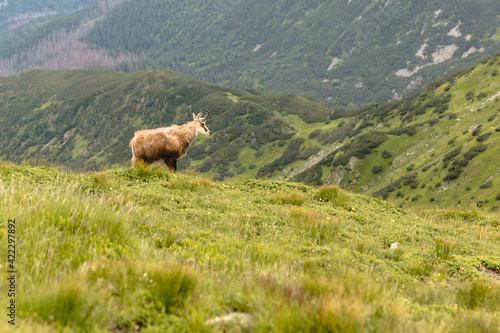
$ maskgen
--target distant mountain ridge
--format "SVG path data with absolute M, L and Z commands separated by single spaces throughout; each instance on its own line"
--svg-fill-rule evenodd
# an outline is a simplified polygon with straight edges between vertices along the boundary
M 108 11 L 95 11 L 90 22 L 86 15 L 75 15 L 73 25 L 65 25 L 66 33 L 78 31 L 81 22 L 95 25 L 89 32 L 78 37 L 78 42 L 91 47 L 97 62 L 69 63 L 65 67 L 110 68 L 125 71 L 158 68 L 167 68 L 186 73 L 202 80 L 240 88 L 256 88 L 271 93 L 299 93 L 315 98 L 330 106 L 358 106 L 370 103 L 401 99 L 446 74 L 467 67 L 500 50 L 500 3 L 494 0 L 462 1 L 343 0 L 339 1 L 316 0 L 304 2 L 294 2 L 286 0 L 215 0 L 182 2 L 171 0 L 119 1 L 110 1 L 115 7 Z M 10 52 L 1 62 L 12 70 L 25 70 L 29 64 L 12 63 Z M 43 67 L 47 58 L 41 57 L 36 63 L 36 67 Z M 14 49 L 20 59 L 23 53 Z
M 163 69 L 128 73 L 93 70 L 33 70 L 16 76 L 0 78 L 0 126 L 4 129 L 0 134 L 0 158 L 20 162 L 27 159 L 44 159 L 76 169 L 93 169 L 116 163 L 130 163 L 131 153 L 128 144 L 135 130 L 183 123 L 191 119 L 191 113 L 208 109 L 212 113 L 207 124 L 213 134 L 207 138 L 198 136 L 185 158 L 178 161 L 180 170 L 191 168 L 217 179 L 230 178 L 265 178 L 298 181 L 313 185 L 338 184 L 350 190 L 371 193 L 402 205 L 435 202 L 445 206 L 477 204 L 492 207 L 499 206 L 500 194 L 498 187 L 500 172 L 498 165 L 500 130 L 500 54 L 462 71 L 451 74 L 425 87 L 422 91 L 403 100 L 369 105 L 358 108 L 326 108 L 321 102 L 299 95 L 267 95 L 255 89 L 234 89 L 199 81 L 180 73 Z

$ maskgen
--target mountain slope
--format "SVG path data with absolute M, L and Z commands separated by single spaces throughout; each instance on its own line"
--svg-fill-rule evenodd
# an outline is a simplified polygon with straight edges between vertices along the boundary
M 500 235 L 498 213 L 489 213 L 478 209 L 405 211 L 379 199 L 349 193 L 334 187 L 313 188 L 300 184 L 259 180 L 225 183 L 217 182 L 192 174 L 171 174 L 159 168 L 113 168 L 99 172 L 69 173 L 46 167 L 18 166 L 0 161 L 0 219 L 6 222 L 0 232 L 0 241 L 23 251 L 14 261 L 2 250 L 0 258 L 17 272 L 10 272 L 8 280 L 0 284 L 0 303 L 16 305 L 16 329 L 5 320 L 0 321 L 1 332 L 210 332 L 214 331 L 273 332 L 363 331 L 380 332 L 496 332 L 500 318 Z M 245 320 L 227 320 L 232 317 L 244 316 Z
M 4 0 L 0 2 L 0 40 L 2 44 L 0 51 L 0 56 L 3 58 L 18 54 L 30 47 L 35 43 L 53 33 L 62 27 L 69 30 L 78 25 L 88 11 L 82 9 L 96 3 L 98 0 L 22 0 L 12 1 Z
M 57 71 L 33 70 L 14 77 L 0 78 L 0 123 L 6 130 L 0 133 L 0 141 L 4 143 L 0 149 L 0 156 L 15 161 L 32 158 L 43 158 L 75 168 L 95 168 L 107 163 L 128 162 L 131 157 L 128 144 L 135 130 L 183 123 L 191 119 L 191 113 L 207 109 L 212 112 L 208 125 L 213 134 L 210 138 L 198 138 L 189 151 L 189 158 L 181 159 L 180 168 L 192 165 L 202 172 L 212 171 L 217 178 L 229 177 L 242 172 L 255 176 L 262 166 L 273 161 L 276 155 L 284 152 L 296 133 L 301 137 L 307 136 L 312 129 L 335 128 L 335 124 L 325 125 L 316 121 L 326 121 L 332 111 L 316 101 L 297 95 L 269 96 L 254 90 L 231 89 L 195 80 L 185 75 L 166 70 L 157 70 L 126 74 L 115 72 L 88 70 L 69 70 Z M 285 115 L 290 115 L 290 120 L 285 119 Z
M 331 183 L 357 191 L 362 191 L 393 200 L 399 204 L 423 204 L 433 200 L 445 206 L 483 204 L 491 208 L 498 205 L 498 176 L 497 163 L 500 120 L 498 116 L 500 83 L 500 56 L 494 56 L 464 71 L 452 74 L 426 87 L 419 93 L 401 101 L 371 105 L 354 109 L 340 108 L 328 109 L 317 101 L 298 95 L 267 95 L 253 89 L 232 89 L 196 80 L 183 74 L 165 70 L 153 70 L 127 74 L 116 72 L 91 70 L 31 71 L 19 75 L 0 79 L 0 124 L 5 130 L 0 133 L 0 157 L 14 161 L 42 158 L 77 169 L 92 169 L 115 163 L 129 163 L 131 153 L 128 144 L 135 130 L 181 124 L 191 119 L 191 113 L 208 109 L 212 113 L 207 124 L 213 135 L 196 139 L 185 158 L 178 161 L 180 169 L 192 168 L 218 179 L 230 177 L 285 179 L 316 185 Z
M 80 68 L 119 69 L 132 69 L 131 63 L 137 59 L 133 55 L 125 54 L 115 57 L 110 56 L 104 51 L 89 48 L 81 39 L 92 27 L 96 20 L 100 19 L 106 11 L 119 4 L 123 0 L 104 0 L 98 1 L 92 0 L 76 1 L 70 0 L 56 3 L 52 1 L 47 2 L 31 0 L 27 0 L 9 4 L 6 0 L 3 7 L 0 3 L 0 62 L 0 76 L 7 76 L 34 68 L 55 69 Z
M 51 39 L 33 41 L 31 49 L 23 51 L 14 46 L 0 61 L 9 73 L 36 67 L 51 68 L 110 68 L 128 71 L 139 69 L 168 68 L 186 73 L 202 80 L 240 88 L 252 87 L 272 93 L 299 93 L 315 98 L 330 106 L 355 106 L 398 99 L 409 95 L 429 83 L 446 74 L 469 66 L 483 58 L 499 51 L 500 4 L 496 0 L 464 1 L 423 1 L 382 0 L 333 1 L 319 0 L 295 3 L 285 0 L 217 0 L 184 2 L 169 0 L 126 1 L 119 6 L 120 0 L 106 2 L 117 6 L 109 11 L 94 10 L 91 14 L 82 15 L 70 26 L 64 27 L 67 34 L 81 33 L 81 26 L 92 27 L 91 31 L 80 34 L 70 43 L 51 45 L 51 49 L 68 48 L 63 52 L 31 58 L 25 55 L 48 49 L 37 44 L 50 44 Z M 78 47 L 76 54 L 89 52 L 92 47 L 92 60 L 82 61 L 77 57 L 63 57 Z M 50 60 L 58 57 L 64 58 L 55 62 L 63 67 L 56 67 Z M 52 34 L 61 32 L 60 24 Z
M 323 159 L 320 163 L 324 167 L 333 166 L 325 182 L 336 180 L 344 187 L 359 191 L 373 191 L 374 195 L 389 198 L 401 205 L 410 202 L 414 204 L 425 204 L 432 202 L 449 206 L 474 203 L 478 205 L 486 204 L 498 207 L 500 203 L 500 169 L 498 165 L 500 130 L 500 81 L 498 74 L 500 67 L 500 57 L 496 56 L 466 70 L 449 75 L 424 88 L 422 92 L 404 100 L 392 110 L 375 114 L 365 115 L 365 121 L 372 123 L 373 132 L 363 137 L 355 138 L 348 143 L 333 157 Z
M 253 87 L 276 93 L 301 93 L 317 99 L 331 106 L 350 105 L 361 105 L 371 102 L 382 102 L 405 96 L 447 73 L 461 69 L 498 50 L 500 41 L 498 37 L 500 6 L 497 1 L 455 2 L 447 1 L 433 2 L 411 1 L 310 1 L 298 4 L 283 0 L 273 1 L 230 1 L 231 7 L 223 7 L 221 1 L 210 1 L 206 4 L 153 1 L 133 1 L 116 8 L 85 37 L 86 42 L 117 53 L 135 53 L 146 54 L 142 66 L 165 67 L 183 72 L 204 80 L 242 88 Z

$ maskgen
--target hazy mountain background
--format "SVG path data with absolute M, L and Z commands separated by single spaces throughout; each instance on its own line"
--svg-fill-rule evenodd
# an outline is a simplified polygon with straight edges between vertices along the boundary
M 4 75 L 32 68 L 104 68 L 128 71 L 157 68 L 170 68 L 206 81 L 241 88 L 256 88 L 271 93 L 300 93 L 317 99 L 329 106 L 354 106 L 399 99 L 414 92 L 443 75 L 466 67 L 499 51 L 500 3 L 494 0 L 466 1 L 441 1 L 353 0 L 331 1 L 242 0 L 176 1 L 172 0 L 120 1 L 61 1 L 57 2 L 24 1 L 25 5 L 15 6 L 5 0 L 0 12 L 3 18 L 0 35 L 3 47 L 0 53 L 0 74 Z M 30 20 L 28 24 L 8 30 L 9 18 L 20 14 L 20 8 L 26 8 L 24 13 L 59 13 Z M 37 33 L 28 33 L 35 24 Z M 86 8 L 72 12 L 79 6 Z

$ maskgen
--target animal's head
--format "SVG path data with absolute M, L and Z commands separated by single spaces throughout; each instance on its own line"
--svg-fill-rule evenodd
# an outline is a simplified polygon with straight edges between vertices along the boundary
M 201 111 L 198 115 L 193 114 L 193 122 L 196 128 L 196 133 L 202 134 L 206 136 L 210 136 L 210 132 L 205 123 L 207 118 L 209 117 L 209 112 L 210 111 L 206 110 L 206 115 L 203 119 Z

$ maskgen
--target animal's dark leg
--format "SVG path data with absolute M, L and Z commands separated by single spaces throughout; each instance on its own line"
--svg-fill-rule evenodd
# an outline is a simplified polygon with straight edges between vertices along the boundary
M 165 159 L 164 161 L 168 168 L 171 172 L 176 172 L 176 159 L 175 159 L 169 158 L 171 159 Z

